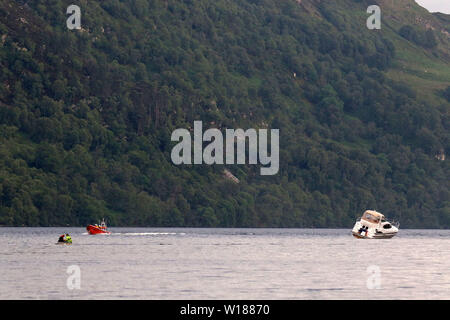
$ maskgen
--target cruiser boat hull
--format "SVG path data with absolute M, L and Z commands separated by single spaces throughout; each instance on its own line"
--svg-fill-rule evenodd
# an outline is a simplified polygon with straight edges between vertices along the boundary
M 388 239 L 393 237 L 397 234 L 396 233 L 386 234 L 375 234 L 371 236 L 367 236 L 363 234 L 361 234 L 357 232 L 352 232 L 352 234 L 355 238 L 362 239 Z
M 111 234 L 111 232 L 107 231 L 106 230 L 96 226 L 92 225 L 88 225 L 86 229 L 87 229 L 88 233 L 93 235 L 98 234 Z

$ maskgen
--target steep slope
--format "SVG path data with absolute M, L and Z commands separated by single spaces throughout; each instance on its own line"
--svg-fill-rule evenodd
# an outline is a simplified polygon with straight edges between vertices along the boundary
M 373 208 L 400 219 L 403 227 L 450 227 L 449 163 L 437 159 L 450 152 L 449 105 L 444 90 L 450 86 L 448 16 L 430 14 L 410 0 L 396 1 L 377 1 L 382 8 L 382 30 L 366 29 L 367 9 L 374 1 L 265 0 L 161 1 L 128 0 L 78 1 L 82 14 L 82 30 L 67 30 L 65 11 L 72 1 L 0 1 L 0 225 L 83 225 L 104 216 L 114 225 L 169 226 L 201 226 L 348 227 L 365 208 Z M 223 175 L 224 166 L 174 166 L 171 161 L 171 132 L 176 128 L 192 128 L 194 120 L 201 120 L 212 128 L 280 128 L 280 172 L 274 176 L 260 176 L 258 165 L 230 165 L 225 167 L 240 180 L 237 184 Z

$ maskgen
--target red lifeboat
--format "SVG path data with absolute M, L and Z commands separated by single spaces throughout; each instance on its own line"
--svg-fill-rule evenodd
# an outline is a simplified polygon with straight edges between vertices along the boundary
M 93 225 L 88 225 L 86 228 L 89 234 L 93 234 L 91 235 L 98 234 L 111 234 L 111 232 L 107 231 L 106 223 L 103 219 L 100 225 L 97 224 Z

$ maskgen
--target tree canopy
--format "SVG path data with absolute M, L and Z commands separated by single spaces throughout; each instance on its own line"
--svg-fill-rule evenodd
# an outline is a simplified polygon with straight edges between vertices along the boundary
M 73 2 L 58 0 L 34 1 L 4 1 L 0 6 L 0 225 L 31 226 L 86 225 L 104 217 L 117 226 L 276 227 L 349 227 L 365 209 L 375 209 L 400 220 L 403 227 L 426 228 L 450 227 L 449 162 L 437 160 L 436 153 L 450 151 L 449 117 L 450 97 L 448 72 L 432 79 L 430 73 L 423 76 L 430 83 L 436 83 L 440 90 L 426 91 L 398 64 L 407 57 L 411 68 L 425 59 L 437 70 L 448 70 L 449 58 L 444 53 L 450 46 L 445 34 L 402 23 L 397 26 L 383 24 L 382 30 L 368 30 L 365 26 L 367 4 L 363 1 L 183 0 L 128 0 L 78 1 L 82 14 L 80 31 L 66 28 L 66 8 Z M 171 132 L 177 128 L 191 129 L 196 119 L 215 128 L 280 128 L 280 172 L 274 176 L 261 176 L 256 165 L 175 166 L 171 161 Z M 225 167 L 240 180 L 237 184 L 223 175 Z

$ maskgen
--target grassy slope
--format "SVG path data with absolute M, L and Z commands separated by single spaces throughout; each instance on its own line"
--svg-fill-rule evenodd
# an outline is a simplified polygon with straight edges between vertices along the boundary
M 434 103 L 441 99 L 436 93 L 440 90 L 446 88 L 450 83 L 450 36 L 441 32 L 448 26 L 440 19 L 415 3 L 413 0 L 407 0 L 392 2 L 392 0 L 381 0 L 382 6 L 387 8 L 390 14 L 384 15 L 384 26 L 387 27 L 383 31 L 387 33 L 396 46 L 397 54 L 396 63 L 395 67 L 388 72 L 389 77 L 395 80 L 400 80 L 408 83 L 418 91 L 418 96 L 427 100 L 432 99 Z M 439 44 L 437 50 L 428 50 L 420 47 L 411 42 L 407 41 L 397 34 L 397 30 L 403 25 L 409 25 L 418 25 L 421 29 L 433 28 L 439 39 Z M 408 6 L 408 10 L 403 9 Z
M 366 25 L 366 20 L 369 16 L 365 11 L 366 4 L 358 4 L 351 0 L 341 0 L 334 4 L 334 8 L 339 16 L 344 18 L 347 29 L 357 30 L 366 35 L 376 32 L 380 32 L 394 44 L 396 49 L 396 58 L 394 66 L 386 72 L 390 79 L 406 82 L 418 91 L 418 99 L 439 104 L 443 102 L 438 92 L 450 85 L 450 36 L 444 32 L 449 28 L 450 16 L 442 14 L 432 14 L 420 6 L 413 0 L 378 0 L 382 15 L 382 30 L 367 30 Z M 398 34 L 398 30 L 405 25 L 414 25 L 422 29 L 433 28 L 440 44 L 437 49 L 429 50 L 421 47 L 405 39 Z M 321 2 L 317 0 L 306 0 L 305 7 L 317 7 Z
M 345 28 L 355 32 L 359 31 L 363 37 L 371 37 L 375 33 L 382 32 L 384 37 L 390 40 L 395 45 L 396 55 L 393 66 L 385 71 L 386 76 L 392 80 L 406 83 L 417 92 L 417 99 L 428 105 L 441 105 L 447 102 L 441 95 L 442 90 L 450 86 L 450 34 L 445 33 L 450 27 L 450 15 L 440 14 L 432 14 L 420 6 L 413 0 L 377 0 L 382 12 L 382 30 L 368 30 L 365 25 L 369 16 L 366 12 L 366 5 L 357 3 L 352 0 L 340 0 L 332 4 L 326 3 L 333 7 L 333 11 L 345 22 Z M 431 26 L 438 38 L 438 47 L 431 50 L 423 48 L 399 35 L 398 30 L 405 25 L 413 25 L 425 30 Z M 320 12 L 320 0 L 303 0 L 302 4 L 309 13 L 319 19 L 325 19 Z M 370 150 L 372 142 L 359 138 L 354 142 L 345 142 L 341 145 L 355 150 L 361 148 Z M 303 102 L 308 105 L 308 100 Z

